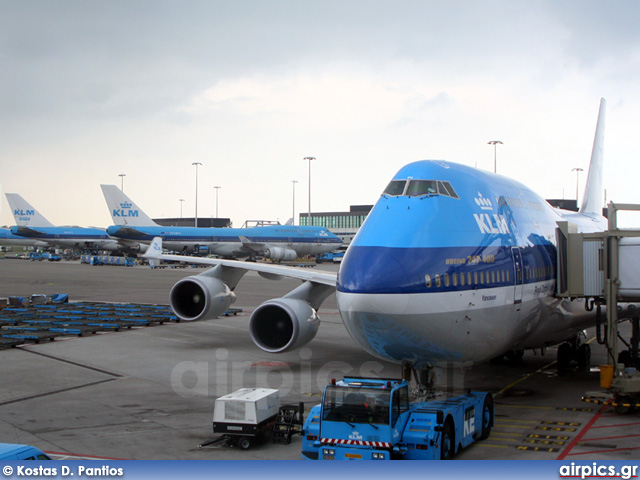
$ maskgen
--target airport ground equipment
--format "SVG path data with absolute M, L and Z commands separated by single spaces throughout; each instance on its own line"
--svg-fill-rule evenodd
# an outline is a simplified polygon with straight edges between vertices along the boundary
M 302 459 L 333 460 L 389 460 L 393 459 L 422 460 L 450 459 L 461 449 L 489 436 L 493 423 L 494 411 L 491 393 L 475 392 L 444 400 L 417 402 L 409 402 L 409 383 L 405 380 L 349 377 L 325 387 L 322 403 L 313 407 L 304 425 L 302 453 Z
M 557 292 L 559 297 L 572 298 L 585 298 L 587 309 L 597 308 L 597 340 L 607 348 L 607 364 L 601 366 L 601 386 L 607 392 L 591 393 L 586 395 L 583 400 L 594 403 L 606 403 L 612 405 L 618 413 L 623 414 L 640 407 L 640 357 L 639 353 L 640 333 L 640 257 L 640 230 L 619 229 L 617 223 L 618 211 L 640 211 L 640 205 L 618 204 L 611 202 L 608 206 L 608 228 L 605 232 L 577 234 L 569 222 L 558 222 L 558 273 Z M 630 320 L 632 327 L 631 338 L 627 341 L 619 333 L 619 322 Z M 559 349 L 559 363 L 568 359 L 572 349 L 562 344 Z M 625 349 L 618 351 L 619 341 L 625 345 Z M 602 306 L 606 307 L 606 316 L 601 314 Z M 566 353 L 560 359 L 561 349 Z
M 48 455 L 41 450 L 33 446 L 21 444 L 0 443 L 0 460 L 6 461 L 17 460 L 35 460 L 39 461 L 44 460 L 52 460 Z
M 272 433 L 281 405 L 278 390 L 262 388 L 243 388 L 218 398 L 215 403 L 213 418 L 213 433 L 221 436 L 217 440 L 224 439 L 229 446 L 237 446 L 245 451 L 254 444 L 266 441 Z
M 316 255 L 316 262 L 319 263 L 329 262 L 336 263 L 340 263 L 345 255 L 346 251 L 340 251 L 336 252 L 330 252 Z
M 118 304 L 91 302 L 69 302 L 66 294 L 50 295 L 51 301 L 42 302 L 42 295 L 33 295 L 29 301 L 22 297 L 9 297 L 9 299 L 0 299 L 0 348 L 7 348 L 27 343 L 36 343 L 61 337 L 82 336 L 103 332 L 120 331 L 178 321 L 167 306 L 140 304 Z M 53 303 L 58 300 L 65 303 Z
M 88 264 L 96 266 L 111 265 L 133 267 L 136 263 L 136 259 L 132 257 L 127 257 L 111 255 L 101 255 L 83 254 L 81 257 L 81 264 Z
M 292 436 L 295 434 L 302 434 L 303 430 L 304 407 L 304 403 L 300 402 L 299 405 L 284 405 L 280 407 L 278 412 L 271 437 L 271 442 L 279 444 L 290 444 Z

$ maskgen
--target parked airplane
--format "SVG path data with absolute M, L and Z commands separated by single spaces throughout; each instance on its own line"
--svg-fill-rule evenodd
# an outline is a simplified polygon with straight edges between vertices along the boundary
M 324 227 L 280 225 L 271 225 L 246 228 L 219 228 L 169 227 L 159 225 L 149 217 L 125 194 L 116 185 L 101 185 L 109 209 L 115 224 L 107 229 L 108 233 L 115 237 L 149 243 L 156 237 L 162 238 L 164 247 L 175 252 L 197 252 L 200 247 L 207 247 L 210 253 L 224 257 L 262 257 L 275 260 L 294 260 L 300 256 L 321 254 L 337 249 L 342 245 L 342 240 Z
M 503 176 L 442 160 L 424 160 L 404 166 L 390 181 L 349 247 L 337 275 L 214 259 L 189 259 L 195 263 L 217 265 L 202 274 L 180 280 L 170 291 L 170 303 L 177 316 L 185 321 L 216 318 L 235 300 L 234 288 L 246 270 L 258 271 L 268 278 L 293 277 L 305 282 L 282 298 L 267 300 L 252 313 L 248 329 L 255 344 L 266 352 L 278 353 L 303 346 L 315 336 L 320 322 L 316 312 L 323 300 L 335 290 L 340 314 L 348 332 L 363 349 L 377 357 L 426 370 L 442 362 L 465 364 L 484 361 L 512 351 L 543 347 L 576 338 L 578 331 L 595 324 L 595 313 L 586 311 L 584 302 L 561 299 L 555 296 L 557 270 L 556 221 L 569 221 L 584 233 L 607 229 L 603 216 L 602 150 L 604 131 L 605 102 L 602 98 L 583 204 L 578 213 L 556 209 L 523 184 Z M 566 362 L 569 354 L 588 361 L 589 346 L 558 348 L 559 359 Z M 183 256 L 162 255 L 160 239 L 155 239 L 145 255 L 157 258 L 185 260 Z
M 36 240 L 30 239 L 12 234 L 10 230 L 4 228 L 0 228 L 0 242 L 4 245 L 12 245 L 27 246 L 44 247 L 49 246 L 44 242 Z
M 40 246 L 67 248 L 75 248 L 85 250 L 99 250 L 118 251 L 126 248 L 115 239 L 110 237 L 104 229 L 64 226 L 59 227 L 55 226 L 23 198 L 19 194 L 11 193 L 5 193 L 17 225 L 9 229 L 14 236 L 35 241 L 41 242 Z

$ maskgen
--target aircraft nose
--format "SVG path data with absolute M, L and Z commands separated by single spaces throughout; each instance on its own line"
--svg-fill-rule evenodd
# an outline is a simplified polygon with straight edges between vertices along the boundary
M 356 247 L 350 249 L 345 256 L 339 271 L 337 288 L 339 292 L 352 293 L 416 293 L 418 279 L 408 274 L 406 263 L 407 259 L 403 258 L 396 249 L 376 247 Z

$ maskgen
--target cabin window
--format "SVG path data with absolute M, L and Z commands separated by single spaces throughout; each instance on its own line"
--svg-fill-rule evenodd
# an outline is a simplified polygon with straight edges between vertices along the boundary
M 435 284 L 437 288 L 441 287 L 441 279 L 439 274 L 436 274 L 435 277 Z
M 477 285 L 479 284 L 478 279 L 478 272 L 474 272 L 473 275 L 474 284 Z
M 457 273 L 453 273 L 452 276 L 452 283 L 455 288 L 458 284 L 458 277 Z
M 449 287 L 450 285 L 450 278 L 448 273 L 446 273 L 443 275 L 444 279 L 444 285 L 445 287 Z
M 461 273 L 460 276 L 460 285 L 463 286 L 465 285 L 465 273 Z
M 432 284 L 431 276 L 428 274 L 425 275 L 425 280 L 426 286 L 427 288 L 431 288 Z

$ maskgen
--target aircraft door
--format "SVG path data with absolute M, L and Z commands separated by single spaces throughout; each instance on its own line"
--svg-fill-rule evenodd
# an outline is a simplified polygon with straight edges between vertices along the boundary
M 521 250 L 519 247 L 512 247 L 512 253 L 514 269 L 514 304 L 519 304 L 522 302 L 523 288 L 523 266 Z

